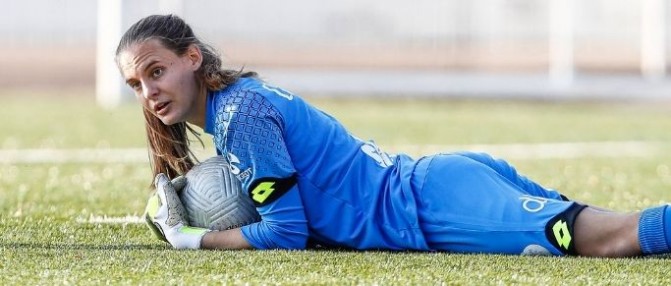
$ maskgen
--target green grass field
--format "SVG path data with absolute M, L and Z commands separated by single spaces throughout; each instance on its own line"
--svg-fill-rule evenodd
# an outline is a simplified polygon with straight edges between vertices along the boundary
M 596 259 L 573 257 L 528 257 L 489 255 L 463 255 L 446 253 L 317 251 L 176 251 L 152 238 L 144 225 L 135 223 L 94 223 L 89 218 L 138 216 L 143 210 L 150 178 L 148 163 L 38 163 L 34 164 L 0 163 L 0 285 L 109 284 L 381 284 L 467 284 L 670 284 L 668 258 Z M 634 211 L 671 200 L 671 106 L 667 104 L 512 102 L 506 101 L 446 101 L 432 100 L 312 99 L 313 104 L 341 119 L 359 138 L 372 139 L 384 147 L 430 144 L 450 145 L 628 141 L 655 143 L 662 147 L 648 155 L 538 159 L 511 159 L 521 173 L 579 200 L 624 211 Z M 39 148 L 69 149 L 88 148 L 143 148 L 145 143 L 141 114 L 136 104 L 109 111 L 97 108 L 92 99 L 82 96 L 65 96 L 65 92 L 47 97 L 30 94 L 0 94 L 3 122 L 0 126 L 0 150 Z M 206 149 L 212 145 L 206 136 Z

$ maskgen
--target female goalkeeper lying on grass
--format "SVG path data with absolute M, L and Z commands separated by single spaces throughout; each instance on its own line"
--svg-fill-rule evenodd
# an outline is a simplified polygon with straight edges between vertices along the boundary
M 124 78 L 143 106 L 156 188 L 162 204 L 158 211 L 150 216 L 172 246 L 178 248 L 231 249 L 305 249 L 309 239 L 323 245 L 362 249 L 409 250 L 517 254 L 535 253 L 617 257 L 670 252 L 671 241 L 671 208 L 663 206 L 626 214 L 602 210 L 570 201 L 556 191 L 547 189 L 520 175 L 507 163 L 484 154 L 468 153 L 441 154 L 414 159 L 404 155 L 389 156 L 373 144 L 354 137 L 334 118 L 312 106 L 296 95 L 264 82 L 253 73 L 222 69 L 222 64 L 215 51 L 200 41 L 182 19 L 169 15 L 147 17 L 134 24 L 123 36 L 116 52 L 116 61 Z M 231 169 L 255 203 L 263 220 L 235 229 L 218 231 L 190 228 L 179 211 L 181 204 L 168 177 L 184 174 L 194 165 L 189 148 L 186 121 L 213 135 L 217 152 L 229 160 Z

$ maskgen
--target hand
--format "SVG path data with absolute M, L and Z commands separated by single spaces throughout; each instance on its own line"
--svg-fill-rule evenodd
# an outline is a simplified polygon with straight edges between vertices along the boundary
M 159 205 L 159 199 L 155 190 L 151 195 L 148 201 L 145 210 L 144 215 L 145 222 L 156 238 L 163 241 L 168 242 L 160 229 L 154 224 L 153 220 L 153 216 L 158 212 Z M 171 181 L 172 184 L 177 193 L 181 192 L 185 186 L 186 182 L 186 177 L 182 176 L 178 176 Z
M 158 174 L 155 179 L 156 193 L 150 197 L 145 214 L 145 219 L 152 224 L 151 229 L 159 238 L 170 243 L 175 249 L 200 249 L 202 238 L 209 230 L 201 228 L 195 228 L 187 226 L 185 217 L 186 213 L 182 204 L 173 185 L 164 174 Z M 183 187 L 185 180 L 178 177 L 175 181 L 177 187 Z

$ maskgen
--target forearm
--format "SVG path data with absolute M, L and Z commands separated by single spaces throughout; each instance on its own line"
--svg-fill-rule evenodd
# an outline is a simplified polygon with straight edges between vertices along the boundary
M 254 248 L 243 238 L 240 228 L 235 229 L 220 231 L 213 231 L 205 234 L 202 239 L 201 246 L 202 249 L 249 249 Z

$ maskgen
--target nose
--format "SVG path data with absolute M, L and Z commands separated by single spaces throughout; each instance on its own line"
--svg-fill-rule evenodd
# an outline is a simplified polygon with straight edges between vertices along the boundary
M 142 88 L 143 96 L 145 99 L 149 99 L 156 96 L 158 94 L 158 90 L 154 85 L 143 81 L 141 84 L 142 84 Z

